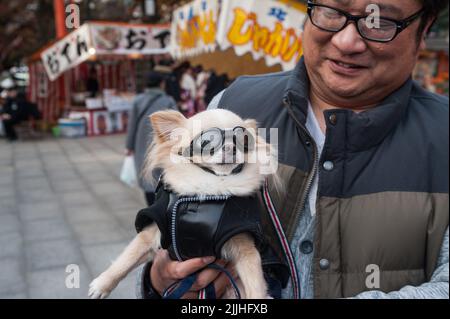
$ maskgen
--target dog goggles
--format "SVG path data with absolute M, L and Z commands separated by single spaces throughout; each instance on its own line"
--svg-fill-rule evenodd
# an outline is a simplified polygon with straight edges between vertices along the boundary
M 202 132 L 193 139 L 189 147 L 183 151 L 183 156 L 187 157 L 191 157 L 195 155 L 200 155 L 207 154 L 212 155 L 223 147 L 226 141 L 232 139 L 234 147 L 233 148 L 233 153 L 236 154 L 236 149 L 243 153 L 247 153 L 255 148 L 255 140 L 253 136 L 246 128 L 238 126 L 232 129 L 223 130 L 219 128 L 211 128 Z

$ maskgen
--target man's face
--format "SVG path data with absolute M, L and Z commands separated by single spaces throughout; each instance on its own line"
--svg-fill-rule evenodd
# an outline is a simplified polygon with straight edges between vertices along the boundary
M 330 104 L 341 107 L 356 108 L 375 104 L 401 86 L 411 74 L 417 59 L 419 48 L 416 38 L 421 19 L 417 19 L 407 28 L 400 33 L 393 41 L 386 43 L 378 43 L 363 39 L 358 32 L 354 23 L 349 23 L 342 31 L 335 33 L 320 30 L 309 21 L 306 22 L 304 36 L 304 57 L 311 83 L 311 88 L 316 96 Z M 402 20 L 419 11 L 422 7 L 419 1 L 413 0 L 398 0 L 394 1 L 380 0 L 319 0 L 317 3 L 335 7 L 354 15 L 368 15 L 366 9 L 368 5 L 375 4 L 379 6 L 381 16 L 398 20 Z M 348 67 L 349 63 L 353 67 Z

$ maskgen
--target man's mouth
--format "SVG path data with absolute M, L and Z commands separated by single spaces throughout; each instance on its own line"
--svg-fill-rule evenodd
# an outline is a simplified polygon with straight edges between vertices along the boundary
M 329 67 L 333 72 L 341 75 L 348 76 L 355 76 L 360 75 L 361 71 L 368 69 L 368 67 L 364 65 L 346 62 L 338 60 L 329 59 L 328 61 Z
M 353 69 L 362 68 L 362 66 L 355 64 L 346 63 L 338 61 L 333 61 L 333 62 L 338 64 L 339 65 L 344 67 L 345 68 L 351 68 Z
M 245 163 L 240 163 L 242 164 L 225 164 L 203 165 L 197 165 L 205 171 L 209 173 L 213 174 L 217 176 L 223 176 L 221 177 L 238 174 L 243 170 Z

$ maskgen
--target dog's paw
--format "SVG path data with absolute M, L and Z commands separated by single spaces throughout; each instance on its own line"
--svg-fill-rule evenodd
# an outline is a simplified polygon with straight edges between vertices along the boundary
M 106 280 L 101 276 L 99 276 L 90 283 L 89 288 L 89 292 L 88 294 L 91 299 L 104 299 L 108 297 L 111 292 L 112 288 L 109 288 L 110 286 Z

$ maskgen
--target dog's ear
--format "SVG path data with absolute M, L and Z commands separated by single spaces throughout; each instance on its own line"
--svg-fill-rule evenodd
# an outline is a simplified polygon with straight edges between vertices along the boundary
M 186 118 L 179 112 L 170 110 L 171 111 L 162 111 L 156 112 L 149 116 L 150 121 L 152 125 L 154 131 L 154 135 L 160 142 L 164 142 L 169 140 L 172 132 L 176 129 L 185 127 Z

